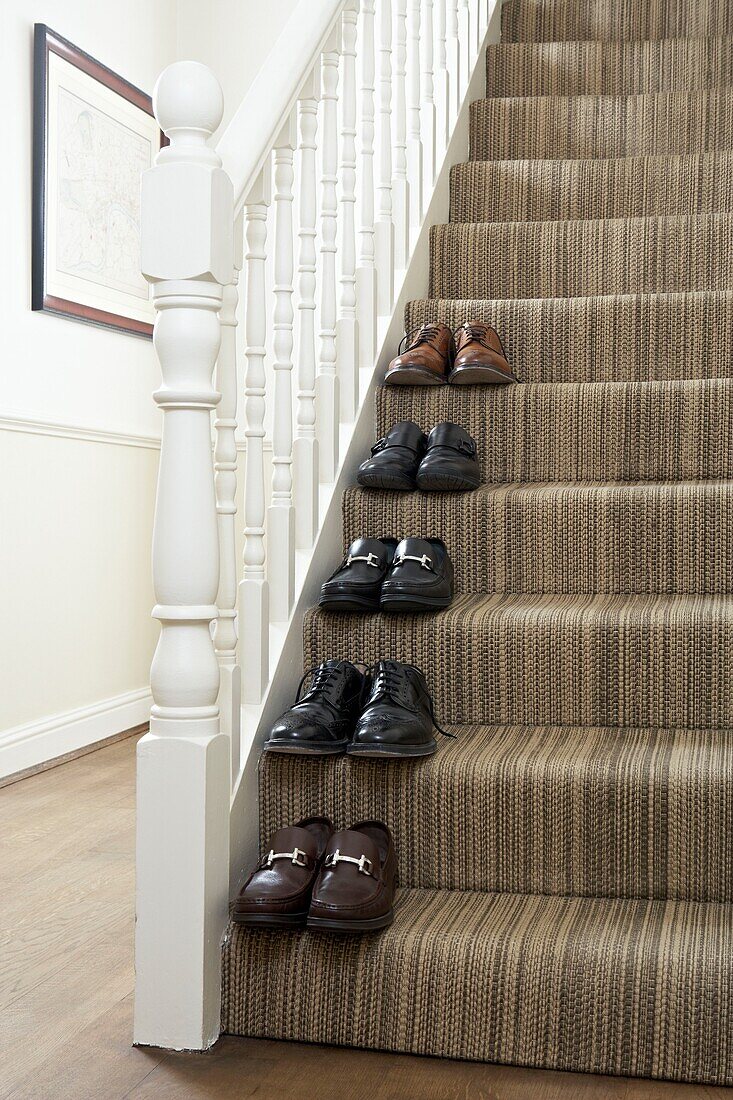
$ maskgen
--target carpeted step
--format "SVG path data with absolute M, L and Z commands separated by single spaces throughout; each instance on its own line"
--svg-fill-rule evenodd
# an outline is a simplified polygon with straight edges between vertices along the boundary
M 733 291 L 604 296 L 573 298 L 473 300 L 414 300 L 407 305 L 405 323 L 408 333 L 422 323 L 438 320 L 454 327 L 466 321 L 484 320 L 499 331 L 510 363 L 519 381 L 537 383 L 558 382 L 657 381 L 733 377 Z M 444 389 L 418 388 L 415 394 L 400 396 L 418 405 L 421 398 L 427 403 L 441 398 Z M 498 394 L 499 388 L 493 387 L 485 393 Z M 700 440 L 701 450 L 708 441 Z M 571 449 L 571 437 L 565 443 Z
M 486 97 L 652 94 L 660 92 L 701 90 L 733 85 L 733 37 L 703 37 L 637 41 L 579 41 L 523 43 L 504 43 L 487 47 Z
M 509 42 L 585 40 L 622 40 L 692 38 L 733 34 L 733 7 L 728 0 L 505 0 L 502 7 L 502 40 Z
M 231 1034 L 287 1039 L 571 1070 L 733 1084 L 733 968 L 730 964 L 730 944 L 733 939 L 733 907 L 710 903 L 625 899 L 621 900 L 403 889 L 400 893 L 395 925 L 378 936 L 340 936 L 336 934 L 250 931 L 232 924 L 224 941 L 223 1029 Z
M 477 442 L 483 480 L 490 483 L 560 481 L 622 482 L 733 478 L 733 380 L 690 380 L 667 382 L 617 382 L 532 384 L 504 387 L 381 387 L 377 394 L 377 422 L 375 438 L 381 438 L 397 421 L 414 420 L 426 431 L 445 420 L 463 425 Z
M 685 93 L 679 92 L 652 95 L 498 98 L 478 100 L 470 107 L 470 160 L 583 158 L 696 153 L 733 148 L 733 88 Z
M 343 502 L 345 548 L 359 537 L 438 537 L 445 541 L 456 570 L 456 592 L 567 593 L 733 593 L 733 481 L 625 484 L 521 484 L 485 485 L 470 493 L 400 493 L 356 488 L 345 491 Z
M 648 216 L 695 215 L 733 211 L 733 153 L 718 152 L 685 156 L 664 156 L 584 160 L 474 161 L 454 166 L 451 175 L 450 221 L 457 222 L 543 221 L 579 219 L 612 219 Z
M 495 223 L 452 223 L 432 227 L 429 295 L 434 298 L 541 298 L 728 289 L 733 286 L 733 214 L 709 214 L 683 217 Z
M 304 652 L 305 668 L 333 657 L 371 662 L 387 657 L 411 663 L 425 671 L 433 693 L 437 718 L 449 723 L 717 728 L 733 727 L 733 595 L 576 595 L 476 594 L 457 596 L 449 609 L 437 614 L 361 614 L 309 611 L 304 621 Z
M 315 814 L 328 814 L 339 829 L 369 818 L 386 821 L 395 836 L 401 885 L 411 887 L 592 896 L 663 897 L 708 901 L 733 900 L 733 731 L 503 726 L 452 726 L 458 740 L 442 739 L 437 755 L 422 761 L 364 761 L 343 756 L 319 759 L 266 754 L 260 769 L 260 833 L 265 839 L 284 824 Z

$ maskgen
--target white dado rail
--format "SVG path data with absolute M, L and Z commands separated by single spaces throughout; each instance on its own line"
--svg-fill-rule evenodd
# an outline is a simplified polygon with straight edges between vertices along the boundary
M 150 674 L 153 697 L 150 732 L 139 743 L 135 1040 L 165 1047 L 205 1049 L 219 1036 L 220 946 L 230 892 L 229 841 L 245 811 L 252 832 L 257 813 L 251 791 L 256 728 L 280 658 L 285 665 L 301 623 L 294 611 L 310 561 L 332 529 L 324 525 L 353 428 L 364 416 L 365 394 L 398 329 L 406 269 L 420 264 L 418 293 L 426 290 L 426 216 L 440 176 L 440 220 L 447 218 L 447 144 L 462 119 L 460 156 L 464 160 L 469 79 L 474 97 L 481 94 L 478 56 L 496 0 L 309 0 L 299 5 L 216 148 L 209 143 L 224 114 L 221 89 L 211 71 L 196 62 L 175 63 L 160 76 L 154 93 L 155 115 L 170 141 L 142 180 L 143 270 L 151 285 L 157 314 L 154 339 L 163 378 L 155 397 L 164 417 L 154 536 L 153 573 L 160 638 Z M 237 416 L 243 417 L 246 448 L 243 567 L 237 567 Z M 243 354 L 244 403 L 238 410 L 237 347 Z M 266 485 L 265 425 L 272 441 L 271 477 Z

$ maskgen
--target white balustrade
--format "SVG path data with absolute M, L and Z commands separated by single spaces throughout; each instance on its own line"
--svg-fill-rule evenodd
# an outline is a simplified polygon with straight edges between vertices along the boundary
M 394 6 L 394 124 L 393 131 L 394 171 L 392 191 L 395 251 L 394 264 L 396 269 L 401 270 L 406 268 L 409 255 L 410 237 L 410 204 L 407 153 L 407 112 L 406 89 L 407 39 L 407 0 L 393 0 Z
M 321 210 L 320 283 L 320 342 L 319 369 L 316 381 L 316 405 L 319 436 L 319 475 L 322 483 L 335 480 L 339 454 L 339 423 L 340 401 L 337 371 L 336 328 L 337 315 L 336 284 L 337 217 L 338 120 L 337 115 L 340 39 L 340 28 L 334 33 L 322 58 Z
M 292 418 L 293 324 L 294 316 L 292 303 L 294 268 L 293 213 L 294 150 L 296 143 L 296 119 L 293 113 L 277 141 L 274 152 L 274 194 L 275 216 L 274 285 L 275 306 L 273 318 L 274 386 L 272 498 L 267 521 L 267 576 L 269 587 L 271 617 L 273 621 L 288 620 L 293 603 L 295 583 L 295 510 L 293 502 L 292 453 L 293 441 Z
M 423 209 L 423 151 L 421 125 L 421 88 L 420 43 L 421 15 L 422 0 L 409 0 L 408 14 L 407 99 L 408 120 L 407 151 L 410 207 L 410 224 L 416 235 L 422 223 Z
M 461 57 L 458 10 L 459 6 L 459 0 L 448 0 L 447 19 L 446 63 L 449 76 L 449 95 L 448 118 L 449 134 L 457 119 L 463 97 L 463 73 L 461 67 Z
M 461 92 L 461 98 L 465 95 L 468 85 L 473 62 L 472 31 L 475 22 L 472 18 L 470 7 L 470 0 L 460 0 L 459 15 L 459 38 L 460 60 Z
M 318 528 L 319 514 L 319 466 L 315 400 L 316 372 L 315 316 L 316 304 L 316 271 L 317 265 L 316 242 L 317 194 L 316 142 L 318 125 L 318 102 L 320 94 L 320 67 L 313 71 L 303 87 L 298 105 L 299 135 L 299 205 L 298 310 L 299 314 L 297 355 L 298 371 L 297 417 L 296 436 L 293 449 L 293 473 L 296 508 L 296 547 L 306 549 L 312 545 Z
M 377 0 L 378 24 L 379 79 L 378 176 L 379 209 L 375 225 L 375 249 L 377 272 L 377 306 L 379 315 L 385 316 L 391 313 L 394 294 L 394 226 L 392 210 L 392 129 L 391 125 L 392 95 L 392 0 Z
M 242 696 L 244 703 L 258 703 L 262 697 L 269 678 L 269 590 L 265 567 L 265 483 L 264 458 L 266 375 L 265 366 L 268 313 L 266 305 L 267 210 L 270 203 L 270 167 L 268 162 L 247 197 L 244 209 L 246 292 L 245 331 L 245 419 L 246 453 L 244 513 L 245 529 L 243 578 L 239 588 L 240 619 L 245 626 L 240 632 L 240 656 L 243 673 Z
M 340 418 L 348 422 L 354 419 L 359 403 L 359 340 L 356 287 L 356 240 L 355 217 L 356 191 L 356 122 L 357 104 L 356 81 L 356 59 L 358 0 L 348 0 L 342 16 L 342 114 L 340 180 L 340 208 L 341 216 L 339 317 L 336 328 L 340 405 Z
M 360 362 L 365 366 L 370 366 L 375 362 L 377 333 L 377 276 L 375 258 L 374 175 L 375 101 L 375 31 L 374 24 L 375 0 L 361 0 L 359 29 L 361 88 L 359 205 L 359 255 L 356 276 L 357 310 L 359 330 Z
M 421 70 L 421 134 L 423 149 L 423 185 L 424 203 L 426 207 L 431 195 L 436 173 L 437 159 L 437 123 L 434 96 L 434 46 L 433 23 L 433 0 L 422 0 L 422 10 L 420 48 Z
M 434 86 L 436 113 L 436 135 L 438 151 L 441 155 L 447 146 L 450 134 L 449 100 L 450 96 L 450 80 L 447 65 L 447 45 L 446 41 L 447 23 L 446 0 L 434 0 L 435 28 L 435 63 Z

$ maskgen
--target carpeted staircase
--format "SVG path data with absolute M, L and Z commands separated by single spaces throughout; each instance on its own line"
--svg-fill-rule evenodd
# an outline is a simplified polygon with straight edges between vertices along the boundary
M 402 881 L 396 923 L 383 934 L 359 937 L 230 930 L 224 950 L 224 1029 L 229 1032 L 566 1069 L 733 1084 L 733 249 L 733 36 L 731 0 L 506 0 L 502 43 L 487 50 L 487 98 L 472 108 L 471 161 L 452 172 L 450 224 L 433 230 L 430 300 L 411 303 L 405 323 L 483 319 L 498 327 L 521 385 L 503 388 L 383 388 L 377 399 L 377 436 L 403 418 L 428 428 L 447 418 L 466 426 L 478 443 L 485 484 L 465 495 L 392 494 L 350 489 L 344 497 L 344 542 L 364 534 L 444 537 L 456 567 L 457 595 L 451 609 L 436 616 L 362 616 L 310 612 L 305 625 L 305 665 L 331 657 L 405 659 L 425 669 L 439 715 L 460 736 L 422 764 L 268 756 L 261 769 L 261 834 L 309 813 L 329 813 L 341 826 L 371 815 L 385 819 L 395 831 Z

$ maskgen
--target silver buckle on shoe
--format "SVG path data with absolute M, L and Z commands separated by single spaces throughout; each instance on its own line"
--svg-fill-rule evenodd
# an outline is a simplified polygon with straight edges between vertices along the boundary
M 275 860 L 289 859 L 293 865 L 303 868 L 307 868 L 307 853 L 301 850 L 296 847 L 292 852 L 282 853 L 276 853 L 271 849 L 263 863 L 263 868 L 270 868 Z
M 419 563 L 421 567 L 427 570 L 431 570 L 433 565 L 432 560 L 428 555 L 423 555 L 419 557 L 414 555 L 404 554 L 400 554 L 395 560 L 395 564 L 399 565 L 407 561 L 414 561 Z
M 357 858 L 346 855 L 342 855 L 337 848 L 336 851 L 327 855 L 324 861 L 324 866 L 330 868 L 334 867 L 340 862 L 346 862 L 351 863 L 357 866 L 360 873 L 367 875 L 373 875 L 373 863 L 363 854 Z
M 345 565 L 349 566 L 354 562 L 363 561 L 369 566 L 377 568 L 380 568 L 380 562 L 378 556 L 371 552 L 364 556 L 356 556 L 348 555 Z

